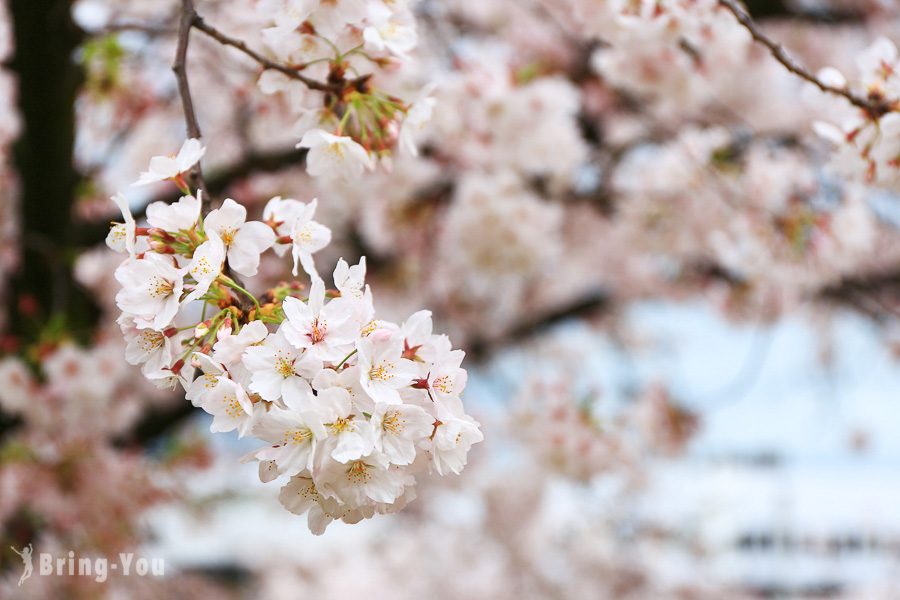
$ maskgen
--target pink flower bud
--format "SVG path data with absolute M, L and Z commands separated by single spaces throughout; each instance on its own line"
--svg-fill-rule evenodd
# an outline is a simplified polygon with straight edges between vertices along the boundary
M 194 337 L 198 339 L 204 337 L 208 334 L 210 330 L 211 322 L 208 320 L 197 324 L 195 328 L 194 333 Z
M 225 319 L 222 325 L 217 332 L 216 336 L 219 341 L 230 336 L 233 330 L 231 317 Z
M 156 252 L 162 254 L 175 254 L 175 250 L 164 242 L 157 240 L 151 240 L 150 245 L 151 249 Z

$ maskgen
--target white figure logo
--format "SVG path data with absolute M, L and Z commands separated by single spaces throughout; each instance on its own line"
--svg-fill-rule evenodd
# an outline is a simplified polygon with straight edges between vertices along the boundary
M 11 546 L 10 548 L 20 556 L 24 564 L 24 570 L 19 580 L 18 585 L 21 586 L 23 582 L 31 576 L 33 571 L 32 556 L 33 549 L 30 543 L 21 552 Z

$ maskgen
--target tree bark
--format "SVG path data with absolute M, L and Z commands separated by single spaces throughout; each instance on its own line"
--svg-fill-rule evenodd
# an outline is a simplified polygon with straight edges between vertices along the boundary
M 84 76 L 74 54 L 82 40 L 82 33 L 72 20 L 71 11 L 73 0 L 10 0 L 9 6 L 16 49 L 10 64 L 18 79 L 18 107 L 22 121 L 21 135 L 13 147 L 13 158 L 20 185 L 19 229 L 21 242 L 21 260 L 12 278 L 8 300 L 10 332 L 24 341 L 31 341 L 50 322 L 64 324 L 72 331 L 87 333 L 97 317 L 96 307 L 74 284 L 72 273 L 75 234 L 72 213 L 80 180 L 73 161 L 75 137 L 75 100 Z

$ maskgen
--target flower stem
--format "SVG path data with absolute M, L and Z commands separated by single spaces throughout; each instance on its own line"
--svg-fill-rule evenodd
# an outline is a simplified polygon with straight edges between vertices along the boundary
M 230 278 L 222 276 L 221 280 L 225 285 L 242 293 L 253 301 L 258 315 L 260 311 L 260 306 L 258 301 L 254 295 L 239 285 Z
M 340 369 L 350 358 L 356 354 L 358 350 L 356 349 L 355 349 L 347 355 L 335 368 L 335 370 Z

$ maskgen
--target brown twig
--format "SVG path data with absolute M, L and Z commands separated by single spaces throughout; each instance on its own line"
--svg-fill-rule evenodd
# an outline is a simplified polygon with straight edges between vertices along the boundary
M 476 361 L 483 361 L 491 357 L 501 348 L 507 347 L 524 342 L 550 329 L 554 326 L 571 319 L 580 318 L 585 318 L 611 311 L 615 305 L 613 296 L 605 290 L 593 290 L 567 304 L 559 306 L 513 326 L 495 338 L 474 338 L 467 345 L 467 355 Z
M 199 19 L 192 0 L 182 0 L 182 7 L 175 61 L 172 68 L 176 76 L 184 113 L 188 135 L 192 138 L 201 139 L 202 135 L 196 114 L 187 73 L 187 55 L 191 31 Z M 191 175 L 194 185 L 202 192 L 201 213 L 204 217 L 212 210 L 212 198 L 206 185 L 199 160 L 191 169 Z M 244 287 L 243 283 L 226 262 L 224 273 L 240 286 Z M 250 304 L 248 299 L 241 295 L 238 299 L 241 309 L 246 311 L 250 309 Z
M 154 25 L 135 22 L 114 22 L 95 30 L 87 30 L 86 35 L 93 37 L 100 37 L 128 32 L 132 32 L 144 34 L 151 37 L 173 35 L 177 33 L 177 28 L 164 24 Z
M 196 114 L 187 73 L 187 55 L 192 27 L 197 16 L 192 0 L 182 0 L 182 11 L 179 28 L 176 56 L 172 69 L 175 74 L 182 103 L 188 136 L 192 138 L 200 139 L 202 135 Z M 202 213 L 205 217 L 211 209 L 211 198 L 205 185 L 201 166 L 199 160 L 191 170 L 194 186 L 200 189 L 202 193 Z
M 865 97 L 859 95 L 844 87 L 838 87 L 827 84 L 811 73 L 793 60 L 782 46 L 762 33 L 750 15 L 733 0 L 718 0 L 719 5 L 731 12 L 736 19 L 751 35 L 756 42 L 766 47 L 775 59 L 790 72 L 804 80 L 814 85 L 823 92 L 843 97 L 850 103 L 864 111 L 870 118 L 877 119 L 891 110 L 891 106 L 884 98 L 875 96 Z
M 301 82 L 310 89 L 324 92 L 339 93 L 343 87 L 341 84 L 321 82 L 306 76 L 299 72 L 299 69 L 272 61 L 251 48 L 243 41 L 229 36 L 210 25 L 194 11 L 192 22 L 194 27 L 216 41 L 223 45 L 235 48 L 259 64 L 266 70 L 272 70 L 280 72 L 290 78 Z

